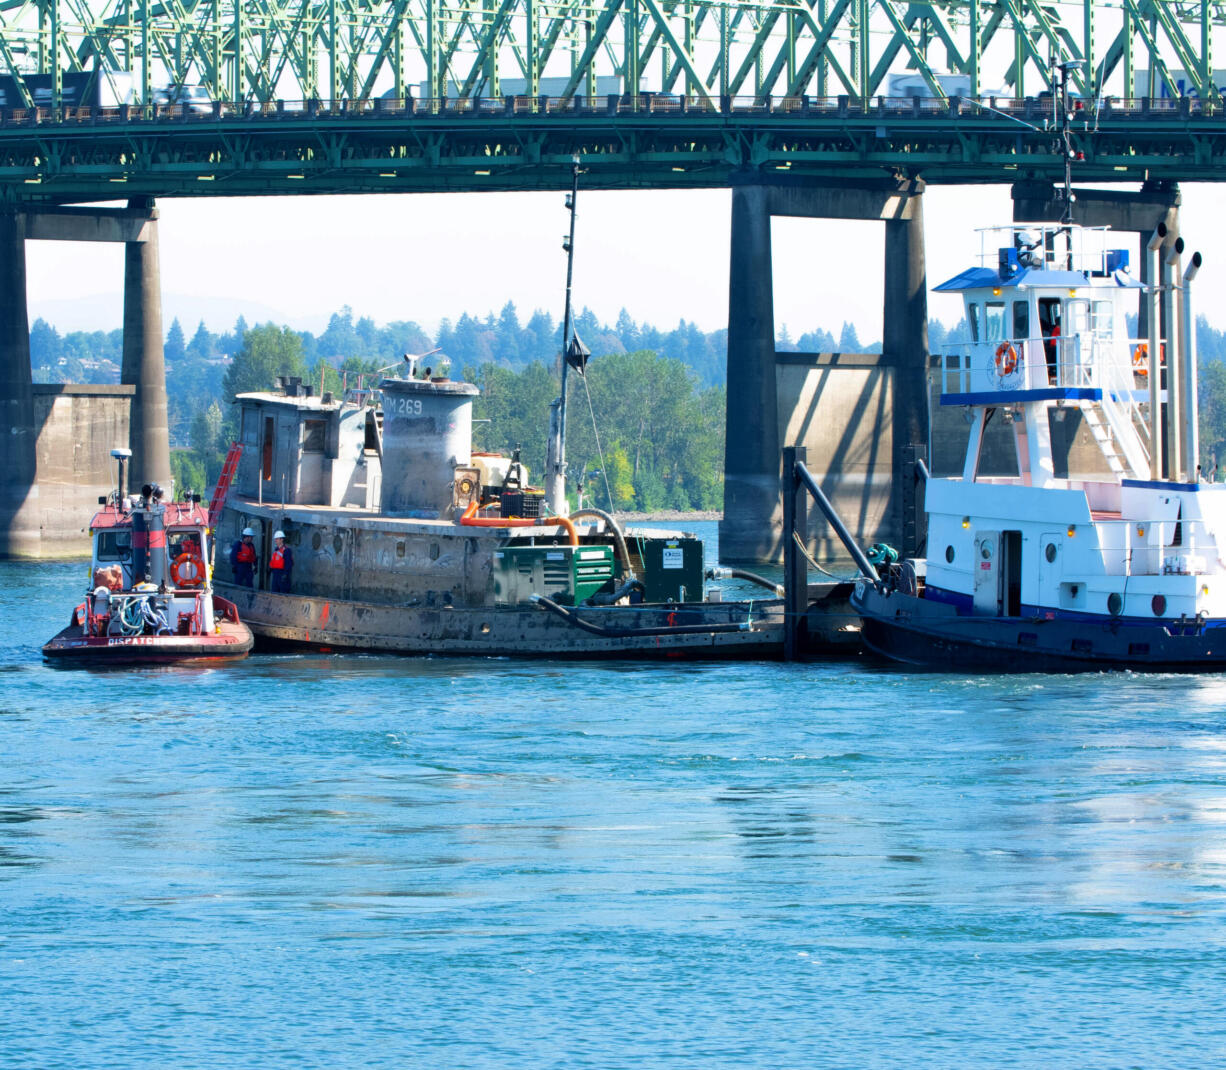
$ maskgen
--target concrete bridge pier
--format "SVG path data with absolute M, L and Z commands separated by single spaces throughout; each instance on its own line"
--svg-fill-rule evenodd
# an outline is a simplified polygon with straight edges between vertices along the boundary
M 927 304 L 921 181 L 903 180 L 855 187 L 748 184 L 733 188 L 728 341 L 728 390 L 724 517 L 720 526 L 720 558 L 732 562 L 773 562 L 782 559 L 783 517 L 780 458 L 782 445 L 808 448 L 809 466 L 853 534 L 862 542 L 887 541 L 906 554 L 915 553 L 923 533 L 916 514 L 915 460 L 925 455 L 928 436 L 927 383 Z M 885 223 L 883 354 L 781 353 L 775 350 L 770 220 L 775 216 L 877 220 Z M 824 522 L 813 525 L 812 547 L 822 556 L 845 556 Z
M 26 298 L 25 217 L 21 212 L 0 211 L 0 439 L 3 443 L 3 459 L 0 463 L 0 558 L 38 557 L 40 541 L 40 525 L 36 473 L 37 429 L 34 411 Z
M 130 431 L 131 463 L 129 485 L 138 489 L 143 483 L 158 483 L 171 492 L 167 403 L 160 292 L 160 273 L 157 224 L 158 213 L 151 198 L 129 200 L 129 212 L 147 218 L 138 239 L 125 241 L 123 348 L 121 383 L 135 386 Z
M 87 527 L 99 495 L 113 487 L 115 472 L 109 449 L 129 443 L 134 452 L 132 483 L 157 482 L 171 490 L 155 209 L 151 199 L 132 200 L 126 210 L 79 207 L 33 207 L 0 213 L 0 435 L 4 443 L 0 477 L 0 557 L 40 557 L 86 552 L 88 545 Z M 25 261 L 26 240 L 125 242 L 124 353 L 120 387 L 33 386 L 30 363 Z

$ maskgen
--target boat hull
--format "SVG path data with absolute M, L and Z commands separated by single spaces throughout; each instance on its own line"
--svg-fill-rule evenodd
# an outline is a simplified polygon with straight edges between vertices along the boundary
M 1226 621 L 1140 621 L 1124 618 L 1076 619 L 1025 617 L 991 617 L 960 614 L 950 605 L 895 591 L 881 592 L 861 582 L 852 598 L 852 606 L 861 614 L 863 642 L 871 651 L 897 662 L 933 670 L 963 672 L 1075 672 L 1117 670 L 1187 672 L 1226 669 Z
M 224 595 L 236 604 L 242 619 L 250 626 L 261 646 L 293 646 L 327 650 L 377 651 L 418 655 L 575 658 L 661 657 L 718 658 L 772 658 L 782 656 L 783 616 L 781 600 L 578 608 L 561 615 L 536 604 L 482 607 L 389 605 L 293 594 L 279 594 L 223 584 Z M 599 629 L 600 635 L 584 629 L 583 624 Z
M 90 636 L 84 635 L 80 624 L 69 624 L 42 647 L 43 656 L 50 662 L 64 664 L 123 665 L 227 661 L 245 658 L 253 648 L 254 638 L 246 624 L 222 621 L 216 634 L 203 636 Z

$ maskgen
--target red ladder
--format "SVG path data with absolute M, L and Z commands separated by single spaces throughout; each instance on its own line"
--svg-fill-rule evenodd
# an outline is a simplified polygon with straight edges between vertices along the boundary
M 220 520 L 226 497 L 233 480 L 243 449 L 242 443 L 234 442 L 230 447 L 211 499 L 208 514 L 208 522 L 209 528 L 215 530 Z

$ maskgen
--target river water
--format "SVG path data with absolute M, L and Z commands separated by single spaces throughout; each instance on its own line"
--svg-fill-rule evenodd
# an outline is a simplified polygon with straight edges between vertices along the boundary
M 0 1067 L 141 1067 L 1163 1067 L 1221 1065 L 1226 1058 L 1226 678 L 1118 674 L 1063 677 L 916 675 L 862 663 L 622 665 L 336 656 L 256 656 L 229 669 L 92 672 L 45 668 L 36 648 L 65 621 L 87 570 L 82 564 L 0 566 Z

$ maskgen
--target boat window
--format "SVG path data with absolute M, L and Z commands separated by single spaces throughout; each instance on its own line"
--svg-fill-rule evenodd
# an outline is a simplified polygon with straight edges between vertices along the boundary
M 303 426 L 303 452 L 324 452 L 325 438 L 326 422 L 321 420 L 306 420 Z
M 1013 338 L 1021 340 L 1028 339 L 1030 334 L 1029 325 L 1029 303 L 1025 301 L 1014 301 L 1013 306 Z
M 241 432 L 241 441 L 246 445 L 253 445 L 256 443 L 258 424 L 258 417 L 256 413 L 249 409 L 244 409 L 242 413 Z
M 167 544 L 169 556 L 173 560 L 185 553 L 195 556 L 201 556 L 201 541 L 199 533 L 193 529 L 184 531 L 170 531 L 167 535 Z
M 1088 328 L 1089 314 L 1089 302 L 1082 300 L 1065 302 L 1065 324 L 1062 333 L 1065 338 L 1086 332 Z
M 980 339 L 980 306 L 976 303 L 969 303 L 967 307 L 968 321 L 971 340 L 977 343 Z
M 264 432 L 262 466 L 262 478 L 267 481 L 272 479 L 274 440 L 274 418 L 266 417 L 264 423 Z
M 1005 327 L 1005 302 L 985 302 L 985 340 L 991 342 L 1006 340 Z
M 1100 335 L 1110 335 L 1112 327 L 1112 321 L 1113 307 L 1111 301 L 1094 301 L 1092 307 L 1091 329 L 1094 333 Z
M 128 528 L 120 530 L 99 532 L 97 539 L 97 560 L 102 561 L 129 561 L 131 557 L 131 532 Z

